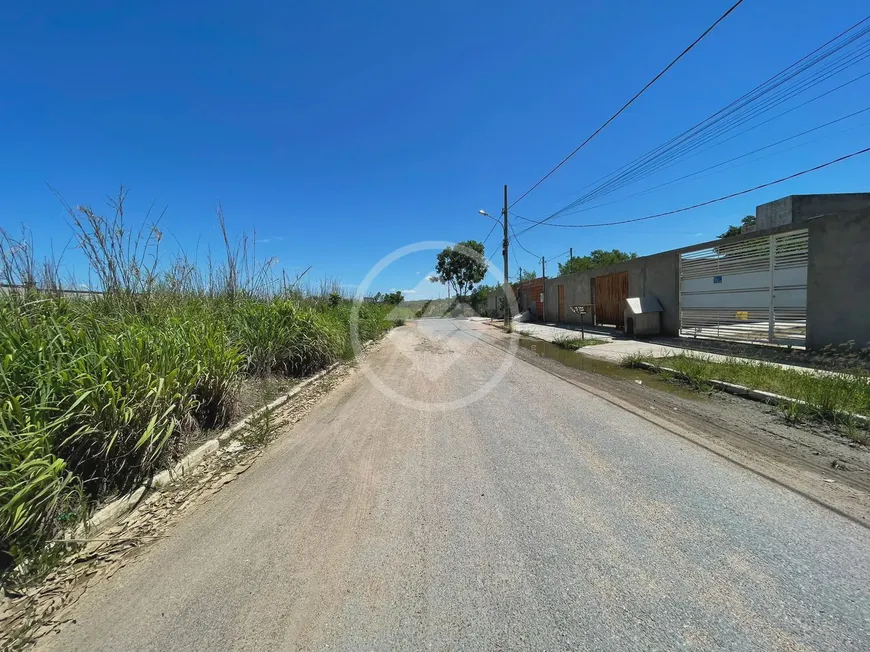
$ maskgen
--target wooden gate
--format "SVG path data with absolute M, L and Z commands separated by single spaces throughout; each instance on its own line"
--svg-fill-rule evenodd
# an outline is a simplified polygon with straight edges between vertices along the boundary
M 624 302 L 628 297 L 628 272 L 621 272 L 594 278 L 594 293 L 595 319 L 597 324 L 611 324 L 622 328 L 623 322 Z
M 558 322 L 565 322 L 565 286 L 561 284 L 557 286 L 558 296 Z

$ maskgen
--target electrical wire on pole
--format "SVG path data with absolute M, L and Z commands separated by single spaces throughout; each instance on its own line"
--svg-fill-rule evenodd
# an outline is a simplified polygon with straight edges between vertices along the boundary
M 484 247 L 486 243 L 489 239 L 497 226 L 501 225 L 500 224 L 497 220 L 496 222 L 491 229 L 484 240 L 483 241 L 483 242 Z
M 870 14 L 822 45 L 710 116 L 650 151 L 586 187 L 593 189 L 552 214 L 546 220 L 552 219 L 582 204 L 619 189 L 628 184 L 655 173 L 681 159 L 696 155 L 721 144 L 845 87 L 869 75 L 865 73 L 783 112 L 715 143 L 716 138 L 748 122 L 810 88 L 819 84 L 870 57 L 870 44 L 866 43 L 852 52 L 848 51 L 831 61 L 807 79 L 798 80 L 791 86 L 783 86 L 857 41 L 870 35 L 870 25 L 863 25 L 870 20 Z M 773 92 L 773 97 L 764 98 Z M 709 146 L 699 151 L 705 144 Z
M 574 210 L 561 212 L 559 217 L 565 217 L 575 214 L 614 204 L 629 199 L 645 195 L 665 187 L 694 177 L 785 143 L 856 116 L 870 111 L 870 107 L 865 108 L 806 130 L 712 165 L 690 173 L 625 196 L 613 201 Z M 839 135 L 861 126 L 865 126 L 870 123 L 865 122 L 850 128 L 797 145 L 796 147 L 800 147 L 827 139 L 833 136 Z M 536 222 L 527 218 L 514 214 L 517 218 L 530 222 Z M 781 154 L 795 148 L 787 148 L 771 155 Z M 760 157 L 747 162 L 754 162 L 768 157 Z M 741 166 L 737 165 L 726 169 L 733 169 Z
M 738 0 L 698 37 L 629 100 L 568 155 L 509 206 L 511 208 L 521 201 L 544 182 L 548 178 L 566 163 L 581 149 L 593 139 L 631 105 L 681 59 L 688 53 L 744 1 Z
M 678 209 L 637 218 L 609 222 L 588 224 L 555 224 L 544 221 L 538 222 L 518 234 L 521 235 L 538 225 L 542 225 L 555 228 L 587 228 L 619 225 L 644 221 L 676 214 L 688 211 L 720 202 L 778 184 L 828 167 L 870 152 L 870 147 L 862 149 L 815 166 L 753 187 Z

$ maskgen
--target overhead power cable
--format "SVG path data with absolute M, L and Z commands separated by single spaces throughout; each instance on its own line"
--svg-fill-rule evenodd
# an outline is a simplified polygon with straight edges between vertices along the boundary
M 644 176 L 657 172 L 671 162 L 711 142 L 723 134 L 747 122 L 865 59 L 870 57 L 870 45 L 865 44 L 834 59 L 807 78 L 799 80 L 790 86 L 782 86 L 870 33 L 870 25 L 860 27 L 870 19 L 869 15 L 717 112 L 647 153 L 586 187 L 596 187 L 553 214 L 548 219 L 605 194 L 612 192 Z M 777 115 L 783 115 L 863 78 L 867 73 Z M 768 122 L 778 116 L 774 117 L 712 145 L 717 145 Z
M 676 214 L 688 211 L 743 195 L 787 181 L 819 170 L 866 153 L 870 151 L 870 147 L 868 147 L 827 162 L 760 185 L 686 207 L 665 212 L 642 217 L 610 222 L 589 224 L 556 224 L 540 221 L 520 232 L 521 235 L 536 226 L 543 224 L 550 227 L 561 228 L 586 228 L 619 225 L 643 221 Z
M 513 207 L 533 191 L 568 161 L 581 149 L 592 140 L 632 104 L 647 90 L 702 40 L 721 22 L 741 4 L 744 0 L 738 0 L 697 38 L 616 112 L 568 155 L 509 206 Z
M 597 205 L 572 211 L 564 211 L 559 215 L 563 217 L 612 204 L 632 198 L 645 195 L 661 188 L 699 175 L 755 154 L 769 149 L 853 117 L 870 111 L 870 106 L 822 124 L 737 156 L 696 171 L 662 183 L 624 197 L 615 201 Z M 822 138 L 804 143 L 818 142 Z M 536 222 L 527 218 L 520 218 L 527 221 Z M 789 151 L 790 148 L 782 151 Z M 759 160 L 766 157 L 759 157 Z M 740 166 L 733 166 L 729 169 Z
M 542 257 L 535 254 L 530 251 L 520 242 L 514 229 L 512 224 L 509 222 L 509 227 L 511 231 L 513 237 L 512 238 L 515 243 L 522 249 L 527 253 L 539 260 Z
M 823 82 L 846 69 L 870 57 L 870 44 L 866 44 L 857 56 L 853 55 L 847 62 L 836 62 L 838 66 L 827 66 L 811 77 L 792 88 L 787 88 L 763 102 L 742 113 L 737 113 L 711 130 L 708 125 L 688 138 L 664 151 L 640 161 L 629 169 L 614 177 L 572 202 L 571 206 L 586 202 L 619 189 L 644 177 L 658 172 L 678 160 L 686 158 L 692 152 L 699 153 L 699 149 L 711 143 L 715 146 L 727 141 L 714 142 L 720 136 L 782 104 L 803 92 Z M 870 34 L 870 26 L 866 32 Z
M 488 240 L 491 236 L 497 225 L 498 227 L 499 225 L 498 223 L 494 223 L 490 231 L 487 235 L 483 242 L 484 246 Z

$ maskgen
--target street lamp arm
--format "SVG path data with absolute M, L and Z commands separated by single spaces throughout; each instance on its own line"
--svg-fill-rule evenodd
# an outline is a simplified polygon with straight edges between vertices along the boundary
M 482 209 L 481 208 L 478 212 L 482 215 L 488 217 L 494 221 L 498 224 L 502 224 L 501 220 L 492 216 Z

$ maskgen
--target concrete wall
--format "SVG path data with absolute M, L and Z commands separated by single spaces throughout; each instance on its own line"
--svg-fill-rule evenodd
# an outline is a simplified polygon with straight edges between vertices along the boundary
M 566 323 L 579 324 L 581 317 L 571 312 L 569 306 L 574 305 L 592 305 L 591 282 L 593 278 L 623 271 L 628 272 L 629 296 L 639 296 L 652 295 L 659 299 L 664 311 L 662 315 L 662 333 L 677 336 L 679 328 L 679 253 L 672 251 L 623 262 L 615 265 L 579 273 L 548 279 L 545 285 L 545 320 L 553 322 L 558 320 L 558 285 L 565 285 Z M 591 324 L 591 316 L 585 316 L 584 323 Z
M 785 197 L 756 207 L 756 230 L 763 230 L 797 223 L 823 216 L 859 210 L 870 209 L 870 193 L 836 193 L 834 194 L 797 195 Z
M 870 192 L 832 195 L 795 195 L 757 207 L 757 232 L 727 238 L 729 244 L 806 227 L 809 232 L 809 250 L 807 292 L 807 347 L 812 350 L 853 341 L 859 348 L 870 346 Z M 623 271 L 628 273 L 629 296 L 655 295 L 662 305 L 662 333 L 668 335 L 678 336 L 680 321 L 679 288 L 679 261 L 682 253 L 714 247 L 724 241 L 714 240 L 585 272 L 547 279 L 545 283 L 544 320 L 551 322 L 558 321 L 558 285 L 565 285 L 566 322 L 577 324 L 581 318 L 570 311 L 569 305 L 592 305 L 591 282 L 593 278 Z M 583 322 L 591 323 L 590 315 Z
M 792 201 L 793 197 L 789 196 L 756 207 L 756 231 L 778 227 L 792 223 Z
M 813 220 L 808 223 L 809 247 L 807 300 L 807 348 L 819 350 L 829 344 L 837 345 L 853 340 L 857 348 L 870 347 L 870 209 Z

